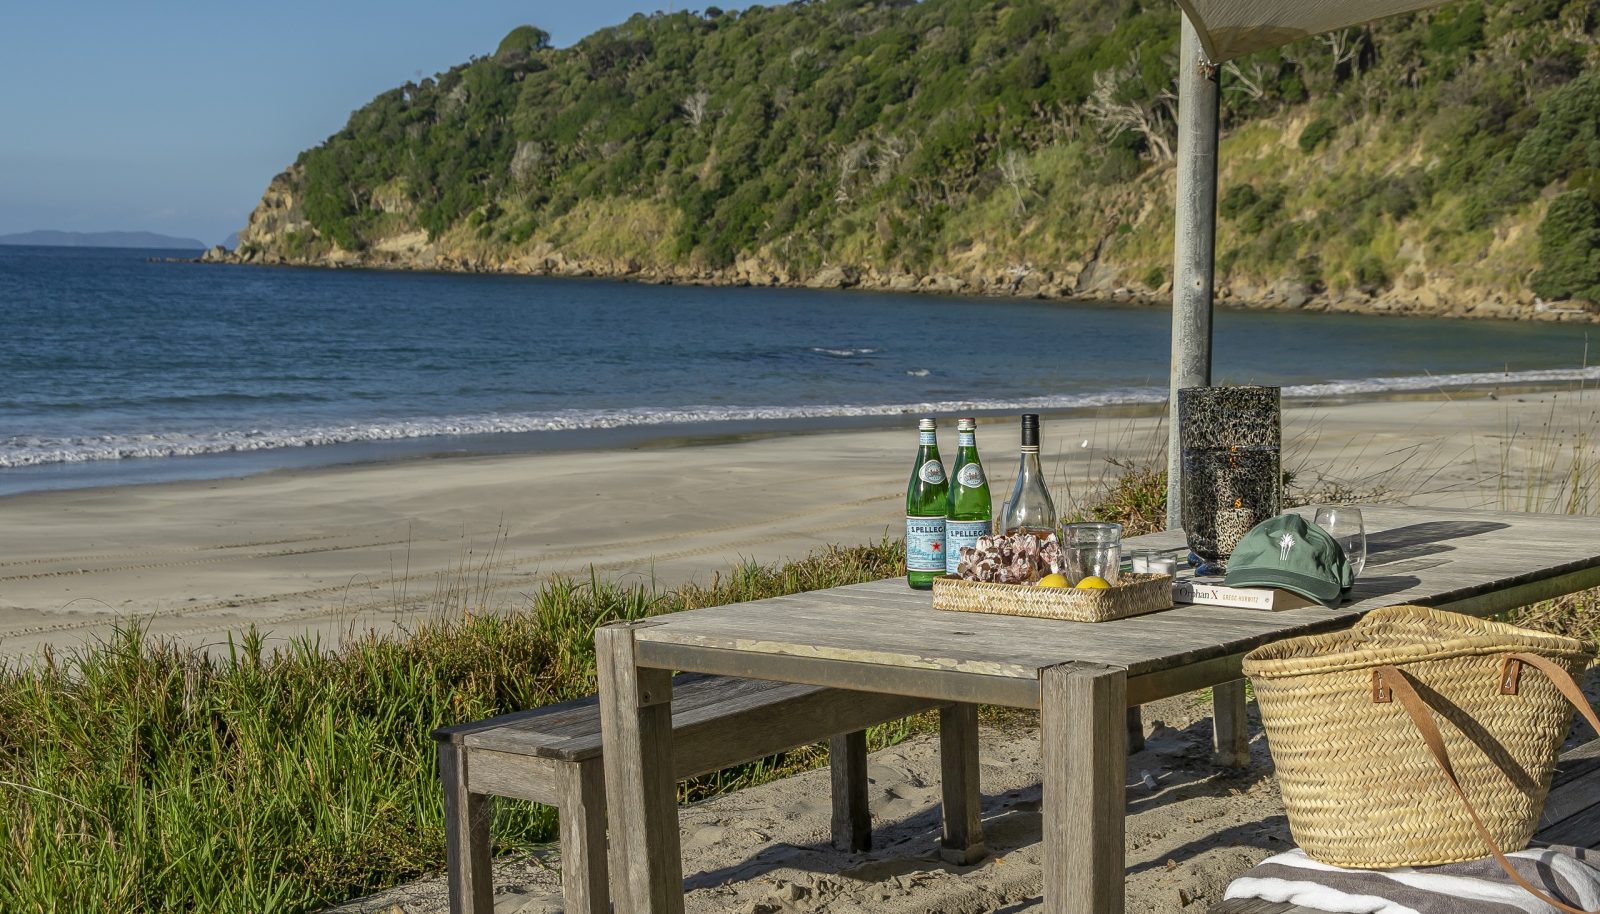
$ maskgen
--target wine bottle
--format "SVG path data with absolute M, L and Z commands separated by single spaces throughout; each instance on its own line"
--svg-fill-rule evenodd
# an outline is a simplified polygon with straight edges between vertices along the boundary
M 1025 413 L 1022 417 L 1020 456 L 1016 482 L 1006 503 L 999 527 L 1004 533 L 1027 532 L 1043 535 L 1055 532 L 1057 521 L 1056 509 L 1045 485 L 1039 455 L 1039 415 Z
M 935 418 L 919 419 L 919 446 L 908 484 L 906 498 L 906 562 L 908 585 L 916 589 L 931 589 L 933 579 L 945 572 L 945 514 L 948 503 L 948 481 L 938 452 Z
M 964 546 L 974 546 L 978 538 L 992 533 L 992 503 L 987 479 L 980 461 L 975 441 L 975 418 L 960 418 L 958 422 L 959 449 L 950 479 L 948 506 L 946 513 L 945 556 L 946 574 L 955 575 L 960 558 L 960 549 Z

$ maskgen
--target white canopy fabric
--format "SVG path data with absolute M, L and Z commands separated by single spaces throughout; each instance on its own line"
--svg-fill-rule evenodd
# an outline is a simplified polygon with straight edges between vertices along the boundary
M 1196 27 L 1208 58 L 1216 64 L 1254 52 L 1277 47 L 1299 39 L 1404 13 L 1441 5 L 1443 0 L 1279 0 L 1177 0 Z

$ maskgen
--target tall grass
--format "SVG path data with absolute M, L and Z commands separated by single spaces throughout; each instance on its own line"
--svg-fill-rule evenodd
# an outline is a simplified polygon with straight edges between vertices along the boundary
M 329 647 L 305 639 L 265 654 L 261 635 L 251 633 L 218 658 L 148 639 L 139 628 L 125 628 L 94 647 L 0 669 L 0 912 L 271 912 L 308 910 L 389 886 L 443 865 L 443 805 L 430 733 L 435 727 L 585 695 L 594 689 L 593 628 L 607 622 L 882 578 L 900 572 L 904 547 L 887 540 L 874 546 L 827 549 L 785 566 L 744 564 L 704 585 L 662 590 L 647 582 L 554 579 L 529 596 L 525 613 L 471 616 L 429 623 L 405 637 L 366 635 Z M 553 813 L 540 806 L 501 803 L 494 832 L 501 849 L 553 839 Z M 700 795 L 772 776 L 782 760 L 771 760 L 688 784 L 685 795 Z M 879 732 L 877 743 L 903 735 L 902 729 Z

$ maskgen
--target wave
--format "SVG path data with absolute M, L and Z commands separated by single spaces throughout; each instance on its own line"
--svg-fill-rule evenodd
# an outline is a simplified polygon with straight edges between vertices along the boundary
M 875 354 L 883 351 L 878 348 L 842 348 L 810 347 L 810 352 L 841 358 L 849 358 L 858 356 Z
M 258 429 L 88 436 L 13 436 L 0 439 L 0 468 L 126 459 L 215 454 L 437 437 L 730 422 L 1039 410 L 1056 410 L 1164 402 L 1168 396 L 1165 387 L 1122 387 L 1099 392 L 1002 399 L 973 399 L 899 403 L 772 406 L 697 406 L 616 410 L 570 409 L 544 413 L 471 415 L 384 420 L 362 423 Z M 1448 374 L 1331 381 L 1282 387 L 1285 397 L 1306 398 L 1403 392 L 1491 385 L 1524 385 L 1600 381 L 1600 367 L 1591 368 Z
M 1351 380 L 1339 380 L 1282 387 L 1284 396 L 1301 398 L 1397 392 L 1414 392 L 1448 388 L 1495 386 L 1535 386 L 1552 383 L 1600 381 L 1600 366 L 1571 369 L 1555 369 L 1419 375 Z
M 915 369 L 913 370 L 906 370 L 905 374 L 908 376 L 917 377 L 928 377 L 930 374 L 930 370 L 926 369 Z

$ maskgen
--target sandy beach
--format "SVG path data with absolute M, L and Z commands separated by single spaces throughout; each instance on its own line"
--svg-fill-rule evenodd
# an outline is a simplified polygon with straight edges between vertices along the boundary
M 278 641 L 305 633 L 330 641 L 351 630 L 393 630 L 442 613 L 515 611 L 541 577 L 557 574 L 637 576 L 666 584 L 709 576 L 742 560 L 777 561 L 829 543 L 859 543 L 899 535 L 905 474 L 916 443 L 910 429 L 788 435 L 608 450 L 415 460 L 263 474 L 246 478 L 24 494 L 0 499 L 0 655 L 13 657 L 75 646 L 106 634 L 116 623 L 142 619 L 152 634 L 212 647 L 254 625 Z M 1285 467 L 1303 487 L 1415 503 L 1522 510 L 1562 497 L 1560 484 L 1531 484 L 1523 475 L 1565 455 L 1576 437 L 1596 428 L 1596 399 L 1582 392 L 1527 394 L 1472 391 L 1424 400 L 1295 405 L 1285 411 Z M 1043 452 L 1057 502 L 1069 511 L 1119 471 L 1107 458 L 1162 465 L 1165 427 L 1158 417 L 1099 416 L 1046 419 Z M 979 441 L 999 502 L 1013 475 L 1014 422 L 1000 419 L 980 424 Z

